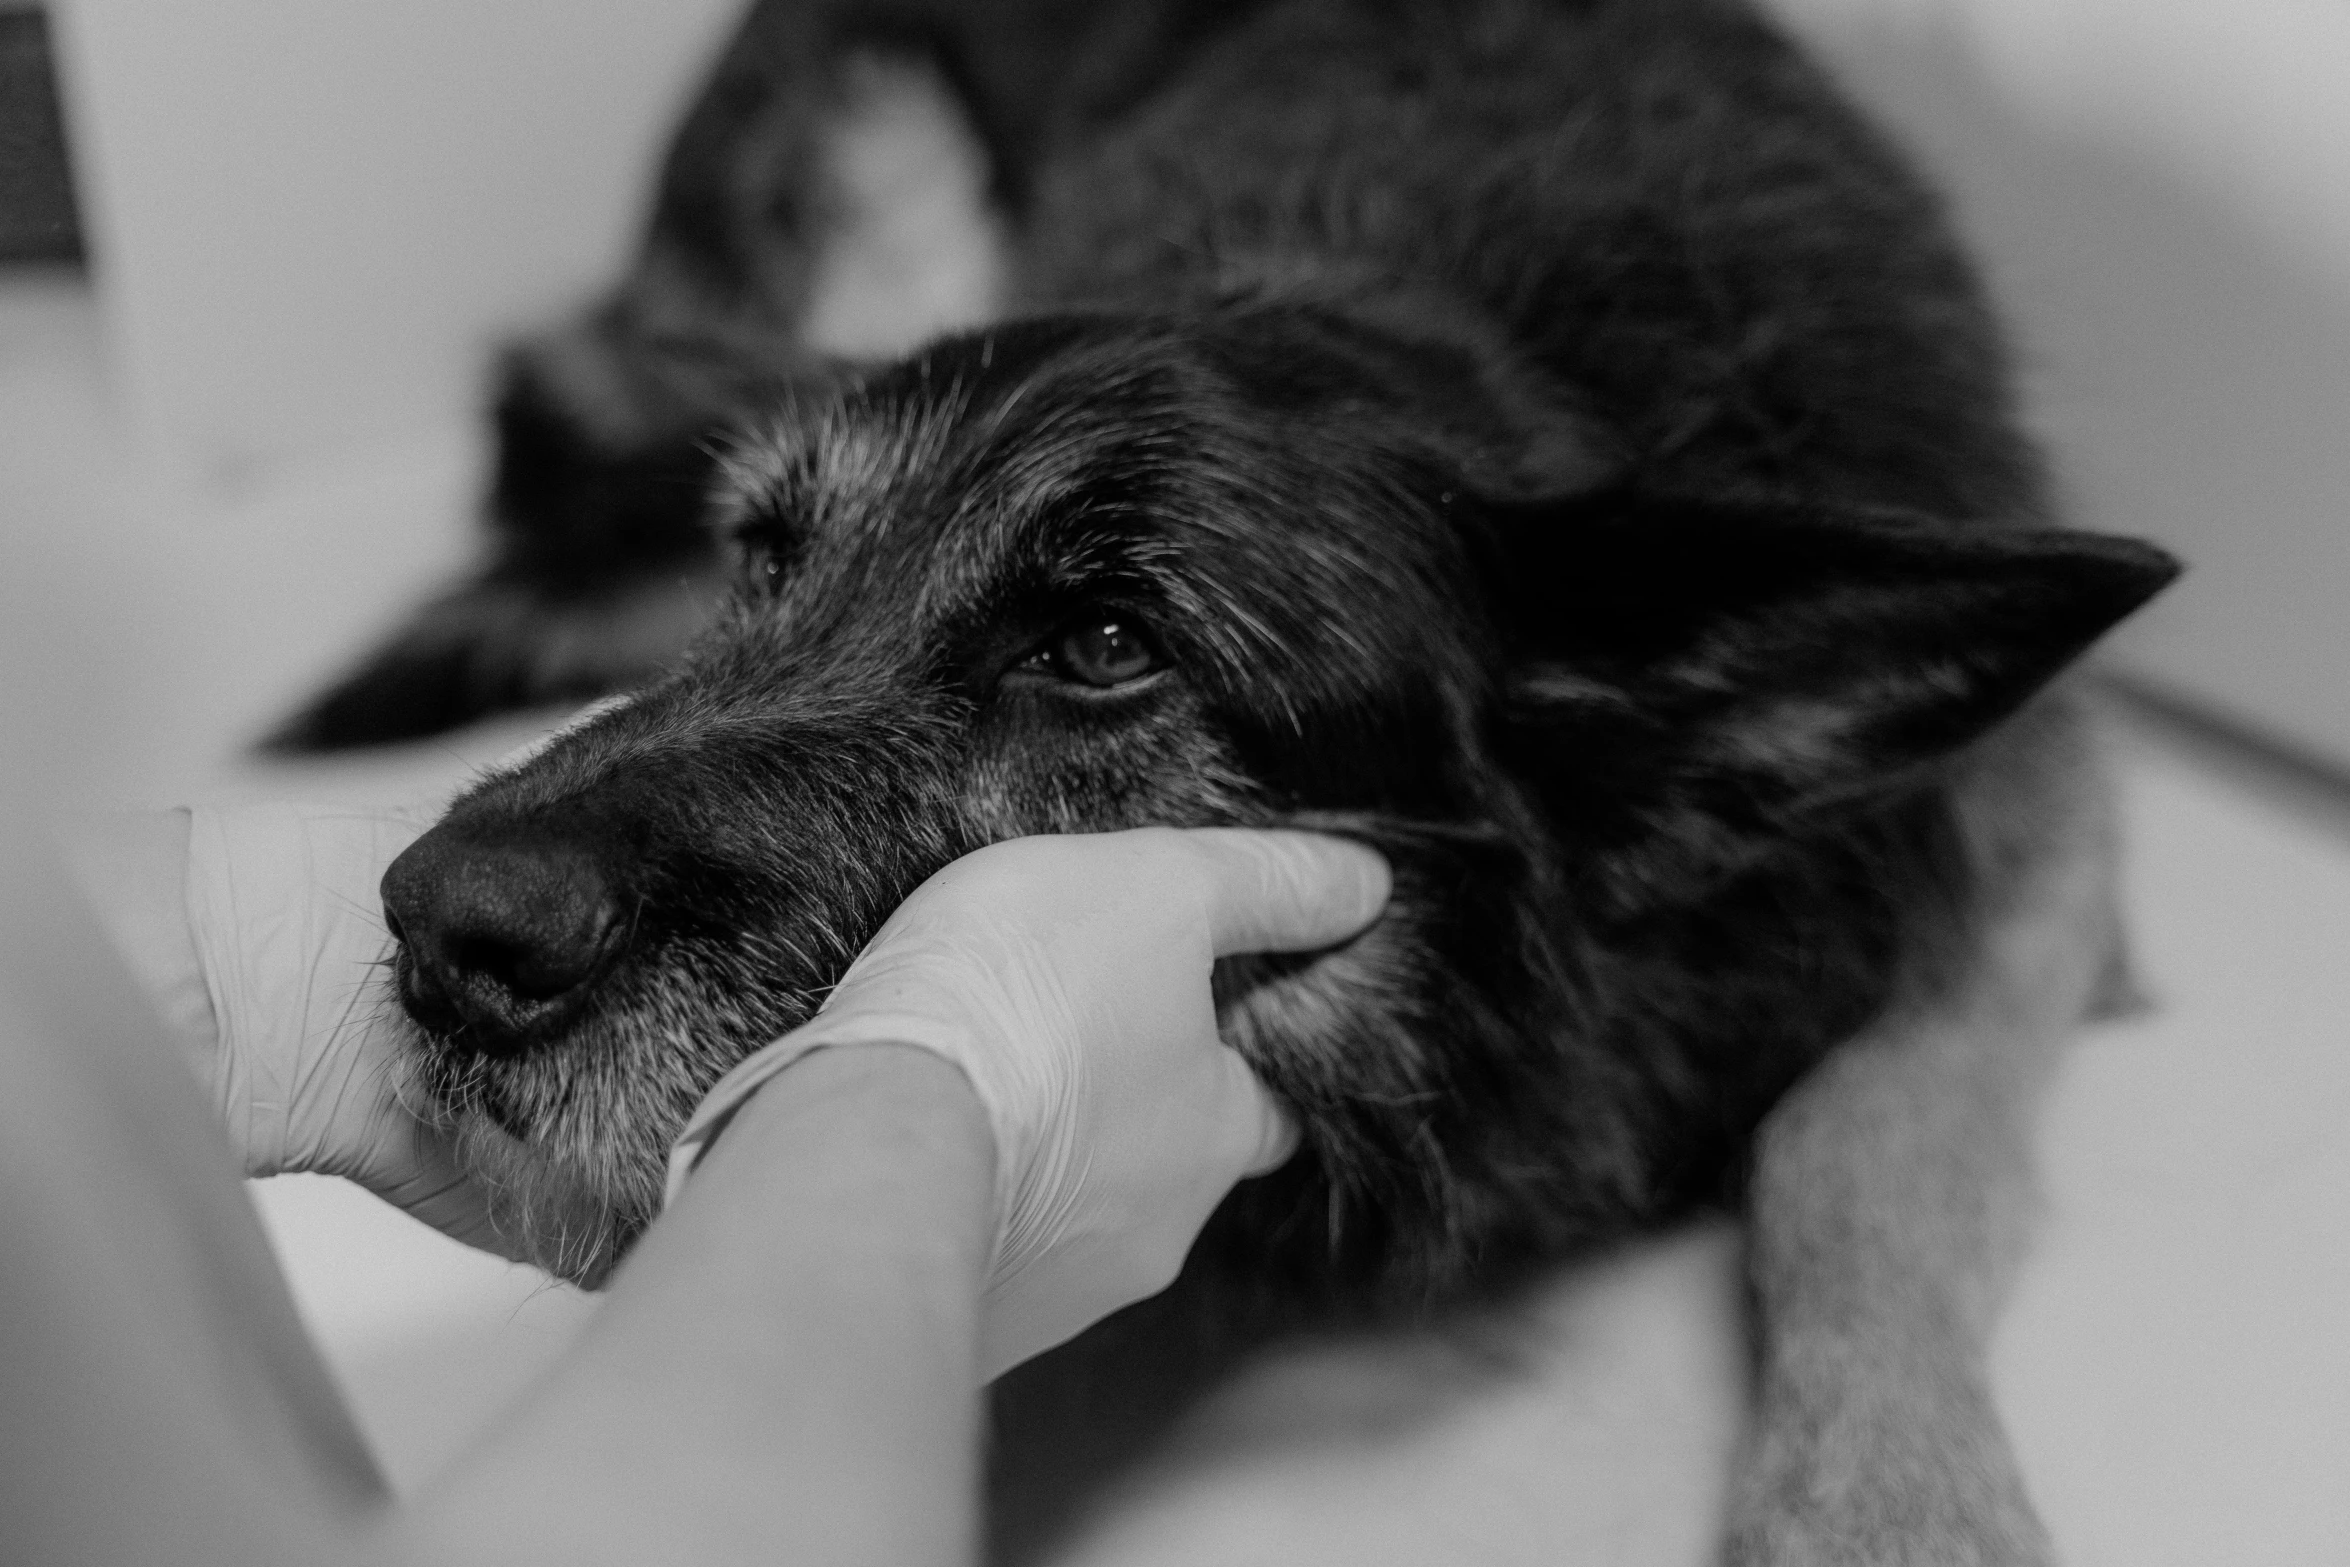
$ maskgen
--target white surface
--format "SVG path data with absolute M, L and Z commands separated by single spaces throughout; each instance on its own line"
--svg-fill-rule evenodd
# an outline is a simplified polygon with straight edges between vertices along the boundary
M 1996 1352 L 1997 1381 L 2034 1488 L 2073 1567 L 2259 1562 L 2265 1567 L 2341 1567 L 2350 1554 L 2350 953 L 2350 842 L 2137 744 L 2123 770 L 2137 939 L 2159 1013 L 2087 1037 L 2058 1078 L 2043 1127 L 2049 1214 Z M 1462 1402 L 1436 1361 L 1368 1366 L 1336 1350 L 1276 1367 L 1224 1400 L 1144 1495 L 1084 1542 L 1093 1562 L 1693 1562 L 1703 1559 L 1740 1413 L 1733 1236 L 1720 1229 L 1664 1240 L 1562 1282 L 1544 1309 L 1556 1332 L 1525 1374 Z M 266 791 L 427 798 L 518 738 L 518 725 L 353 766 L 276 773 L 235 760 L 226 749 L 444 564 L 471 479 L 461 439 L 374 461 L 380 488 L 338 473 L 191 521 L 120 483 L 116 427 L 96 375 L 92 311 L 78 289 L 16 281 L 0 299 L 0 559 L 54 583 L 55 666 L 6 674 L 52 684 L 88 715 L 87 794 L 135 802 Z M 586 1306 L 324 1182 L 275 1182 L 260 1191 L 300 1297 L 390 1471 L 404 1482 L 453 1457 L 494 1406 L 556 1354 Z M 1383 1436 L 1327 1439 L 1367 1410 L 1385 1417 Z
M 2034 1484 L 2070 1561 L 2077 1564 L 2350 1563 L 2350 1050 L 2350 838 L 2247 796 L 2172 754 L 2138 743 L 2122 753 L 2130 903 L 2140 966 L 2157 1008 L 2150 1018 L 2089 1033 L 2058 1077 L 2039 1138 L 2049 1200 L 2047 1218 L 1998 1347 L 1997 1384 Z
M 595 1300 L 536 1271 L 457 1245 L 347 1183 L 325 1177 L 295 1176 L 254 1183 L 251 1191 L 296 1295 L 391 1484 L 406 1491 L 458 1456 L 466 1439 L 484 1428 L 556 1359 L 594 1309 Z

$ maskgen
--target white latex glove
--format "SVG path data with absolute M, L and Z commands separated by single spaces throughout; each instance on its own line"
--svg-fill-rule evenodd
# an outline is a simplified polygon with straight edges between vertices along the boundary
M 392 945 L 383 921 L 378 886 L 387 865 L 430 824 L 417 816 L 320 805 L 267 804 L 193 811 L 185 876 L 188 925 L 217 1030 L 217 1048 L 199 1054 L 199 1066 L 250 1177 L 307 1171 L 347 1177 L 448 1235 L 506 1256 L 481 1191 L 457 1165 L 450 1141 L 401 1105 L 396 1090 L 402 1039 L 397 1006 L 380 982 Z
M 1037 837 L 993 845 L 953 863 L 913 892 L 849 969 L 816 1018 L 738 1065 L 706 1097 L 672 1151 L 669 1196 L 752 1091 L 813 1049 L 880 1043 L 919 1045 L 954 1063 L 973 1083 L 994 1131 L 996 1241 L 984 1321 L 981 1367 L 990 1378 L 1171 1282 L 1212 1210 L 1239 1179 L 1275 1168 L 1295 1149 L 1295 1129 L 1241 1058 L 1219 1041 L 1209 980 L 1215 958 L 1239 952 L 1316 950 L 1350 937 L 1377 916 L 1389 892 L 1389 872 L 1376 852 L 1341 840 L 1296 832 L 1145 829 L 1111 834 Z

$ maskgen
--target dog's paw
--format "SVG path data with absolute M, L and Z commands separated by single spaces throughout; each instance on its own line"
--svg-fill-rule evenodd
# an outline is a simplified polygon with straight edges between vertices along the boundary
M 690 562 L 661 575 L 559 593 L 529 581 L 491 575 L 430 602 L 415 618 L 267 737 L 261 748 L 278 753 L 324 752 L 417 739 L 455 728 L 499 712 L 598 696 L 642 684 L 671 664 L 711 614 L 718 592 L 714 568 Z
M 2054 1567 L 2055 1556 L 1992 1414 L 1977 1396 L 1879 1400 L 1868 1413 L 1848 1409 L 1810 1420 L 1776 1417 L 1768 1402 L 1736 1490 L 1724 1560 L 1732 1567 Z

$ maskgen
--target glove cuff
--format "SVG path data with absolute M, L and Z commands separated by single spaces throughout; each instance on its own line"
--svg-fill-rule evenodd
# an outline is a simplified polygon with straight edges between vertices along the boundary
M 716 1082 L 703 1098 L 669 1149 L 662 1202 L 664 1212 L 676 1203 L 693 1171 L 741 1107 L 770 1079 L 820 1045 L 817 1041 L 801 1042 L 796 1031 L 783 1036 L 745 1058 Z
M 748 1056 L 712 1086 L 670 1147 L 663 1197 L 663 1210 L 674 1204 L 689 1177 L 736 1114 L 760 1088 L 808 1054 L 827 1047 L 890 1044 L 919 1048 L 943 1059 L 970 1078 L 952 1042 L 940 1037 L 943 1026 L 938 1020 L 914 1013 L 896 1014 L 859 1011 L 853 1029 L 831 1026 L 836 1020 L 821 1015 Z M 990 1108 L 991 1134 L 1000 1146 L 1004 1137 Z M 1002 1214 L 1002 1176 L 999 1169 L 997 1216 Z

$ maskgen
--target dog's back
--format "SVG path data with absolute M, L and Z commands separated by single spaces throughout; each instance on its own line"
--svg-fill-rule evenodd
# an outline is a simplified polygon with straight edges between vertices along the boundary
M 1313 0 L 1272 7 L 1197 52 L 1184 74 L 1117 119 L 1075 135 L 1045 160 L 1019 254 L 1022 300 L 1168 307 L 1269 288 L 1333 296 L 1416 283 L 1433 299 L 1466 301 L 1500 327 L 1549 391 L 1611 432 L 1633 472 L 1696 493 L 1772 490 L 1987 523 L 2043 520 L 2033 457 L 2013 425 L 2000 336 L 1933 197 L 1804 60 L 1744 5 L 1715 0 L 1395 6 Z

